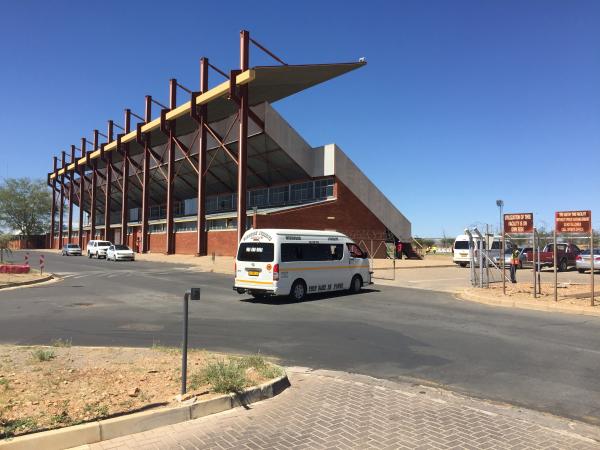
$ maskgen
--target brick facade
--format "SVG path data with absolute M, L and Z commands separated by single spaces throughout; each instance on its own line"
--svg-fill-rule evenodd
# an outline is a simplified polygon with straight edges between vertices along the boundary
M 258 215 L 253 218 L 253 223 L 256 228 L 279 228 L 333 230 L 341 232 L 349 236 L 376 257 L 385 257 L 385 248 L 382 244 L 386 234 L 386 229 L 382 222 L 342 183 L 336 180 L 333 191 L 335 199 L 317 204 L 301 205 L 295 208 L 265 215 Z M 208 246 L 208 255 L 225 256 L 234 256 L 237 249 L 237 234 L 235 228 L 226 230 L 212 230 L 208 232 L 207 240 Z M 195 254 L 197 246 L 197 232 L 183 231 L 175 233 L 174 242 L 174 252 L 180 254 Z M 166 248 L 166 233 L 148 233 L 149 251 L 155 253 L 164 253 Z M 137 238 L 142 236 L 140 226 L 132 226 L 132 232 L 127 235 L 127 243 L 135 251 L 138 245 Z M 86 231 L 82 248 L 85 252 L 85 247 L 89 239 L 89 231 Z M 111 235 L 120 235 L 120 230 L 113 229 Z M 77 233 L 71 241 L 77 243 Z M 64 243 L 68 242 L 65 236 Z M 99 235 L 95 238 L 100 239 Z

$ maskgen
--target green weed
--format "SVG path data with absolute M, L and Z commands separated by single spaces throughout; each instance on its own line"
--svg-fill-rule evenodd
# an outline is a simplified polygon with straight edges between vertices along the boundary
M 52 347 L 57 347 L 70 348 L 72 345 L 72 340 L 71 338 L 67 339 L 63 339 L 59 338 L 58 339 L 54 339 L 51 343 Z
M 32 352 L 32 354 L 33 358 L 38 361 L 42 362 L 49 361 L 55 358 L 55 354 L 53 350 L 49 349 L 48 350 L 42 349 L 38 349 Z

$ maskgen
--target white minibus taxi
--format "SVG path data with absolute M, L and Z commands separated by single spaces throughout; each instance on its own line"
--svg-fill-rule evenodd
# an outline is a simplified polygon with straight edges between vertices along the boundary
M 328 231 L 284 229 L 253 229 L 246 232 L 239 244 L 236 258 L 234 288 L 239 294 L 248 293 L 255 297 L 282 295 L 289 295 L 296 301 L 301 301 L 308 294 L 348 289 L 352 292 L 358 292 L 364 285 L 371 284 L 371 274 L 368 256 L 350 238 L 338 232 Z

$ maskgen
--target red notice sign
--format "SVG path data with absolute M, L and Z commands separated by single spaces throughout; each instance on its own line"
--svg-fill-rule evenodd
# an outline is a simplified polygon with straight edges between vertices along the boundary
M 515 213 L 513 214 L 504 214 L 504 227 L 505 233 L 511 234 L 528 233 L 533 233 L 533 213 Z
M 555 212 L 555 228 L 557 233 L 590 233 L 591 229 L 591 210 L 585 210 L 581 211 L 571 211 Z

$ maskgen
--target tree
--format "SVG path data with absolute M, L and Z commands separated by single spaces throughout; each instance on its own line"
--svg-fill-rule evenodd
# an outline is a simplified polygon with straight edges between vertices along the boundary
M 28 178 L 7 178 L 0 185 L 0 224 L 4 224 L 8 228 L 14 231 L 19 231 L 21 235 L 27 237 L 38 234 L 42 234 L 47 231 L 50 218 L 51 204 L 51 195 L 47 188 L 46 183 L 41 180 L 32 180 Z
M 0 263 L 4 263 L 6 257 L 13 254 L 9 246 L 10 240 L 11 240 L 11 236 L 7 234 L 1 234 L 0 232 Z

